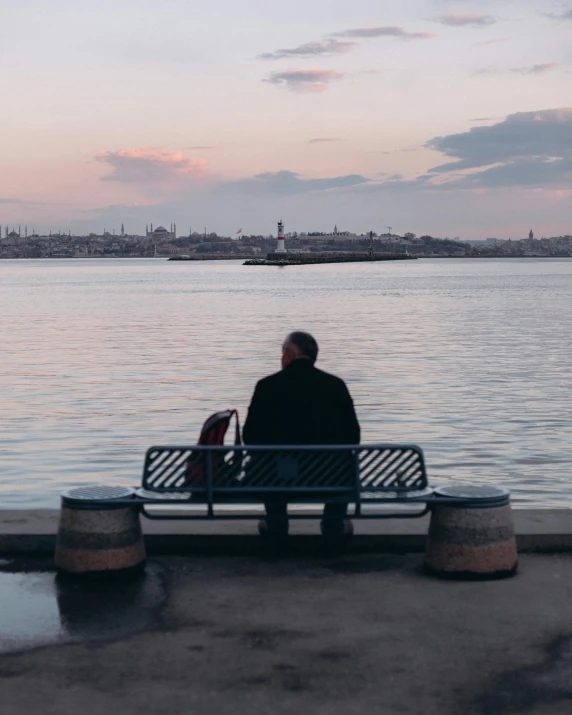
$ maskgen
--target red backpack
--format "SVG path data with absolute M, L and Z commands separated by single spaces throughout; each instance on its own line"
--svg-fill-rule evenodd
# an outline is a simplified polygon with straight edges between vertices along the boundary
M 202 426 L 197 445 L 223 445 L 226 434 L 233 416 L 235 417 L 235 445 L 242 445 L 239 419 L 237 410 L 228 410 L 212 414 Z M 213 476 L 213 486 L 225 486 L 235 483 L 242 464 L 240 453 L 228 452 L 219 454 L 215 453 L 211 455 Z M 206 487 L 207 466 L 205 453 L 195 453 L 187 464 L 187 477 L 184 485 Z

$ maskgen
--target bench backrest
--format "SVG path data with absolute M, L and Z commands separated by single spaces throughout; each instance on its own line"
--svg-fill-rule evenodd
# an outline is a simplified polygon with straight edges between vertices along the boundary
M 144 466 L 142 485 L 147 490 L 223 493 L 238 489 L 242 492 L 293 489 L 297 491 L 325 491 L 345 488 L 368 492 L 407 491 L 425 489 L 428 485 L 423 453 L 419 447 L 412 445 L 380 444 L 365 444 L 357 446 L 198 446 L 154 446 L 147 451 Z

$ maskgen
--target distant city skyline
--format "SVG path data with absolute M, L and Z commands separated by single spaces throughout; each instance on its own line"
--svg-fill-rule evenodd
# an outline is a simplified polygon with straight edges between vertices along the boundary
M 126 232 L 143 235 L 147 224 L 178 225 L 181 233 L 208 226 L 221 235 L 276 233 L 276 221 L 283 216 L 287 231 L 321 231 L 337 225 L 360 233 L 393 225 L 396 231 L 471 239 L 525 237 L 532 226 L 538 237 L 572 234 L 572 0 L 404 0 L 400 3 L 358 0 L 350 4 L 329 0 L 266 5 L 257 0 L 198 0 L 191 4 L 182 0 L 101 0 L 93 5 L 64 0 L 30 0 L 16 4 L 1 0 L 4 8 L 0 87 L 4 110 L 0 115 L 0 225 L 35 227 L 40 234 L 65 228 L 82 235 L 124 225 Z
M 233 241 L 255 237 L 272 238 L 278 236 L 279 228 L 267 233 L 249 233 L 239 230 L 235 232 L 225 233 L 218 231 L 213 227 L 194 228 L 191 226 L 186 230 L 179 231 L 176 224 L 171 222 L 168 229 L 161 225 L 151 223 L 146 225 L 143 231 L 132 231 L 122 223 L 119 227 L 113 226 L 82 233 L 61 227 L 43 232 L 27 226 L 27 224 L 14 226 L 0 224 L 0 245 L 6 244 L 6 239 L 13 237 L 20 239 L 35 238 L 45 239 L 51 237 L 72 237 L 82 238 L 110 236 L 155 239 L 159 241 L 196 236 L 218 236 L 222 239 Z M 426 232 L 417 233 L 405 231 L 400 231 L 394 227 L 378 227 L 370 231 L 360 232 L 340 228 L 336 225 L 311 231 L 304 229 L 285 231 L 284 222 L 280 220 L 277 227 L 282 226 L 286 237 L 340 237 L 359 238 L 368 237 L 371 231 L 375 237 L 410 237 L 431 236 Z M 497 236 L 488 236 L 484 239 L 464 238 L 458 235 L 432 236 L 437 239 L 450 239 L 463 242 L 472 242 L 476 244 L 493 241 L 516 240 L 514 241 L 564 237 L 568 239 L 572 236 L 572 232 L 552 236 L 546 235 L 542 232 L 536 233 L 531 229 L 523 235 L 510 236 L 504 239 Z

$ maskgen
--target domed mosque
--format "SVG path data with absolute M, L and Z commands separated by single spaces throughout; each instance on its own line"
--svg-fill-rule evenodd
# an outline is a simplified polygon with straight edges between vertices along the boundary
M 171 228 L 169 232 L 164 226 L 159 226 L 153 230 L 153 224 L 151 224 L 150 227 L 146 227 L 146 237 L 151 238 L 156 241 L 165 242 L 176 238 L 176 224 L 171 224 Z

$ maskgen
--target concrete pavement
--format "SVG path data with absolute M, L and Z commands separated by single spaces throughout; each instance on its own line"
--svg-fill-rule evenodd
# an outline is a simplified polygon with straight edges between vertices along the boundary
M 61 629 L 41 648 L 14 643 L 0 658 L 1 715 L 121 714 L 198 713 L 206 715 L 269 713 L 282 715 L 362 713 L 443 715 L 566 714 L 572 713 L 572 559 L 567 555 L 522 555 L 519 575 L 509 580 L 472 583 L 434 580 L 419 571 L 420 555 L 371 554 L 327 559 L 293 557 L 279 561 L 250 558 L 163 557 L 151 560 L 145 575 L 131 582 L 57 582 L 53 592 Z M 25 562 L 6 560 L 0 569 L 7 574 L 25 569 Z M 49 571 L 43 575 L 43 593 L 54 580 Z M 28 568 L 46 569 L 48 561 L 28 564 Z M 26 608 L 26 598 L 17 598 L 15 608 Z

